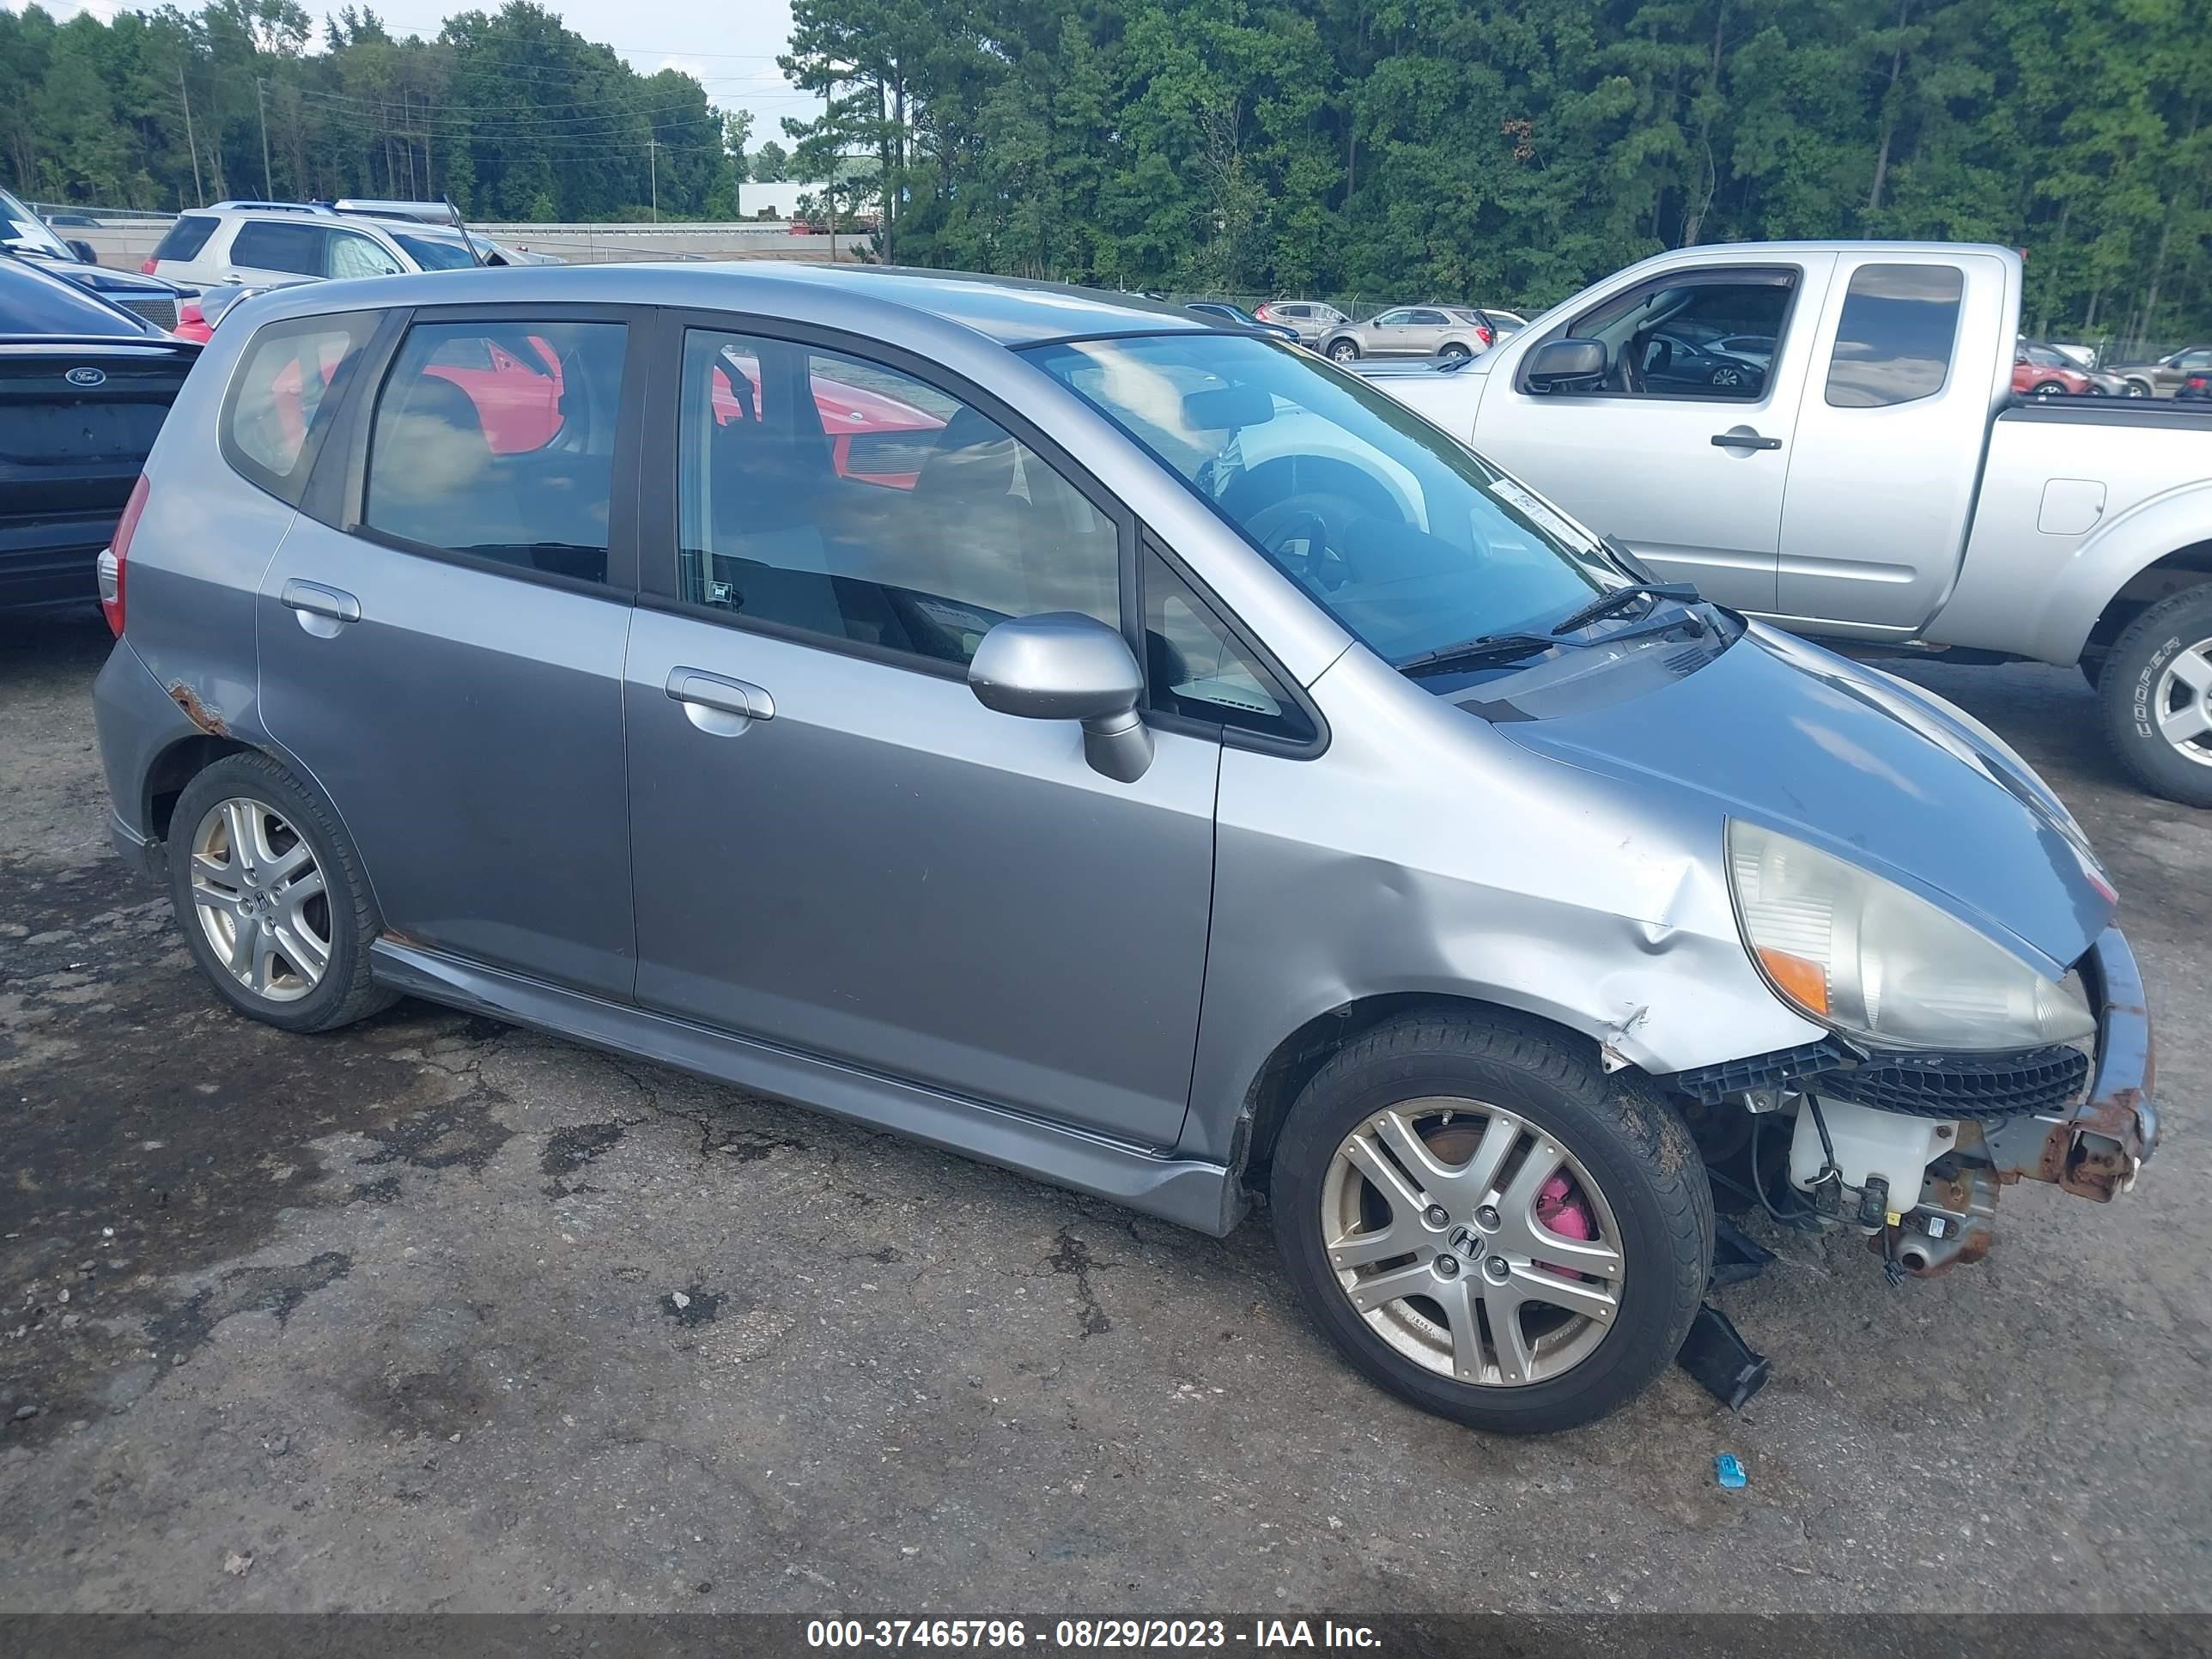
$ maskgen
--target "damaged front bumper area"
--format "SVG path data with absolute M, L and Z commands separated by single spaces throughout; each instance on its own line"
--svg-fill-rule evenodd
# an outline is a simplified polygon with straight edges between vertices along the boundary
M 2000 1188 L 2023 1179 L 2047 1182 L 2074 1195 L 2106 1202 L 2130 1188 L 2157 1145 L 2152 1036 L 2140 974 L 2123 934 L 2109 927 L 2076 965 L 2098 1023 L 2093 1054 L 2069 1046 L 1997 1056 L 1866 1053 L 1832 1037 L 1796 1049 L 1678 1073 L 1671 1081 L 1686 1096 L 1708 1155 L 1731 1146 L 1748 1114 L 1749 1175 L 1777 1213 L 1796 1222 L 1859 1225 L 1875 1249 L 1903 1273 L 1926 1277 L 1981 1258 L 1995 1243 L 1994 1212 Z M 1787 1143 L 1787 1158 L 1761 1158 L 1761 1119 L 1774 1125 L 1765 1144 Z
M 2160 1127 L 2153 1095 L 2154 1085 L 2154 1042 L 2144 990 L 2132 952 L 2118 928 L 2107 928 L 2079 965 L 2099 1018 L 2094 1067 L 2087 1097 L 2068 1112 L 2040 1113 L 1985 1127 L 1983 1137 L 2000 1178 L 2008 1182 L 2025 1177 L 2051 1182 L 2075 1195 L 2106 1202 L 2132 1188 L 2137 1172 L 2155 1151 Z

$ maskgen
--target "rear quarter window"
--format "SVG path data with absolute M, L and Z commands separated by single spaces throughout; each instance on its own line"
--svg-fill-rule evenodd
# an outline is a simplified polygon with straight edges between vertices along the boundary
M 212 217 L 186 214 L 179 217 L 156 246 L 151 257 L 157 262 L 166 260 L 185 261 L 197 258 L 212 234 L 218 222 Z
M 252 220 L 239 223 L 232 239 L 230 262 L 234 266 L 320 276 L 325 275 L 326 233 L 318 226 L 289 222 Z
M 231 467 L 261 489 L 295 507 L 300 505 L 316 452 L 335 415 L 348 377 L 373 331 L 374 319 L 370 313 L 350 313 L 270 324 L 261 330 L 246 349 L 228 389 L 220 427 L 222 448 Z

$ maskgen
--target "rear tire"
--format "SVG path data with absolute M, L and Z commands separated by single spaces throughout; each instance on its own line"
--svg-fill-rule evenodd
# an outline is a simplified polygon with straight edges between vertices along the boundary
M 2054 380 L 2037 384 L 2032 389 L 2032 394 L 2039 398 L 2064 395 L 2067 388 L 2061 383 Z
M 2212 583 L 2175 593 L 2142 613 L 2110 647 L 2099 685 L 2106 734 L 2124 766 L 2143 787 L 2170 799 L 2196 806 L 2212 806 Z
M 257 751 L 218 759 L 192 779 L 179 796 L 172 820 L 167 867 L 173 906 L 189 951 L 222 999 L 239 1012 L 287 1030 L 313 1033 L 353 1023 L 392 1004 L 397 994 L 372 982 L 369 950 L 382 925 L 354 848 L 329 807 L 275 759 Z
M 1469 359 L 1473 354 L 1467 346 L 1458 343 L 1448 343 L 1438 349 L 1437 356 L 1441 362 L 1459 362 Z
M 1603 1073 L 1593 1045 L 1531 1019 L 1501 1013 L 1412 1015 L 1389 1022 L 1342 1048 L 1312 1079 L 1292 1107 L 1273 1151 L 1270 1200 L 1279 1248 L 1307 1312 L 1359 1372 L 1414 1406 L 1479 1430 L 1545 1434 L 1595 1420 L 1641 1393 L 1677 1354 L 1708 1283 L 1714 1228 L 1711 1188 L 1688 1127 L 1639 1073 Z M 1510 1354 L 1497 1322 L 1502 1308 L 1514 1334 Z M 1529 1207 L 1537 1193 L 1554 1205 L 1548 1219 Z M 1547 1285 L 1590 1312 L 1547 1297 Z M 1561 1206 L 1579 1206 L 1581 1219 L 1568 1224 Z

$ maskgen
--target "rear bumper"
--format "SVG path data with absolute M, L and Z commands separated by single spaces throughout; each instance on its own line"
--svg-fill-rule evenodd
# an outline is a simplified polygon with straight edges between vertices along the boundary
M 1988 1147 L 2001 1178 L 2043 1180 L 2076 1195 L 2105 1202 L 2131 1188 L 2138 1170 L 2155 1152 L 2160 1128 L 2154 1100 L 2154 1040 L 2142 982 L 2130 949 L 2118 928 L 2107 928 L 2082 961 L 2081 968 L 2099 1021 L 2095 1062 L 2087 1097 L 2070 1110 L 2012 1119 L 1987 1134 Z
M 0 514 L 0 611 L 93 603 L 98 599 L 95 561 L 112 537 L 124 503 L 120 499 L 113 506 L 46 515 Z
M 117 641 L 93 686 L 94 713 L 102 769 L 110 798 L 109 838 L 117 851 L 138 874 L 159 880 L 166 872 L 165 848 L 157 834 L 149 782 L 161 757 L 180 742 L 205 735 L 150 671 L 127 638 Z

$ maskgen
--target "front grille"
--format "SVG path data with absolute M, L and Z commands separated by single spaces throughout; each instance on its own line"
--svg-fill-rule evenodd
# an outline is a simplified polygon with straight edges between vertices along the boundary
M 116 296 L 114 303 L 165 330 L 173 330 L 178 319 L 178 304 L 173 297 L 140 299 Z
M 1997 1055 L 1929 1055 L 1878 1053 L 1856 1060 L 1837 1039 L 1826 1038 L 1814 1044 L 1681 1072 L 1672 1080 L 1681 1091 L 1711 1106 L 1745 1091 L 1785 1085 L 1796 1090 L 1907 1115 L 1946 1119 L 2010 1117 L 2068 1106 L 2079 1097 L 2088 1074 L 2090 1058 L 2077 1048 L 2061 1046 Z
M 2090 1058 L 2078 1048 L 2061 1046 L 2008 1054 L 1978 1056 L 1876 1056 L 1858 1067 L 1837 1072 L 1820 1079 L 1816 1092 L 1890 1112 L 1932 1118 L 1998 1118 L 2048 1110 L 2071 1103 L 2080 1094 L 2089 1072 Z

